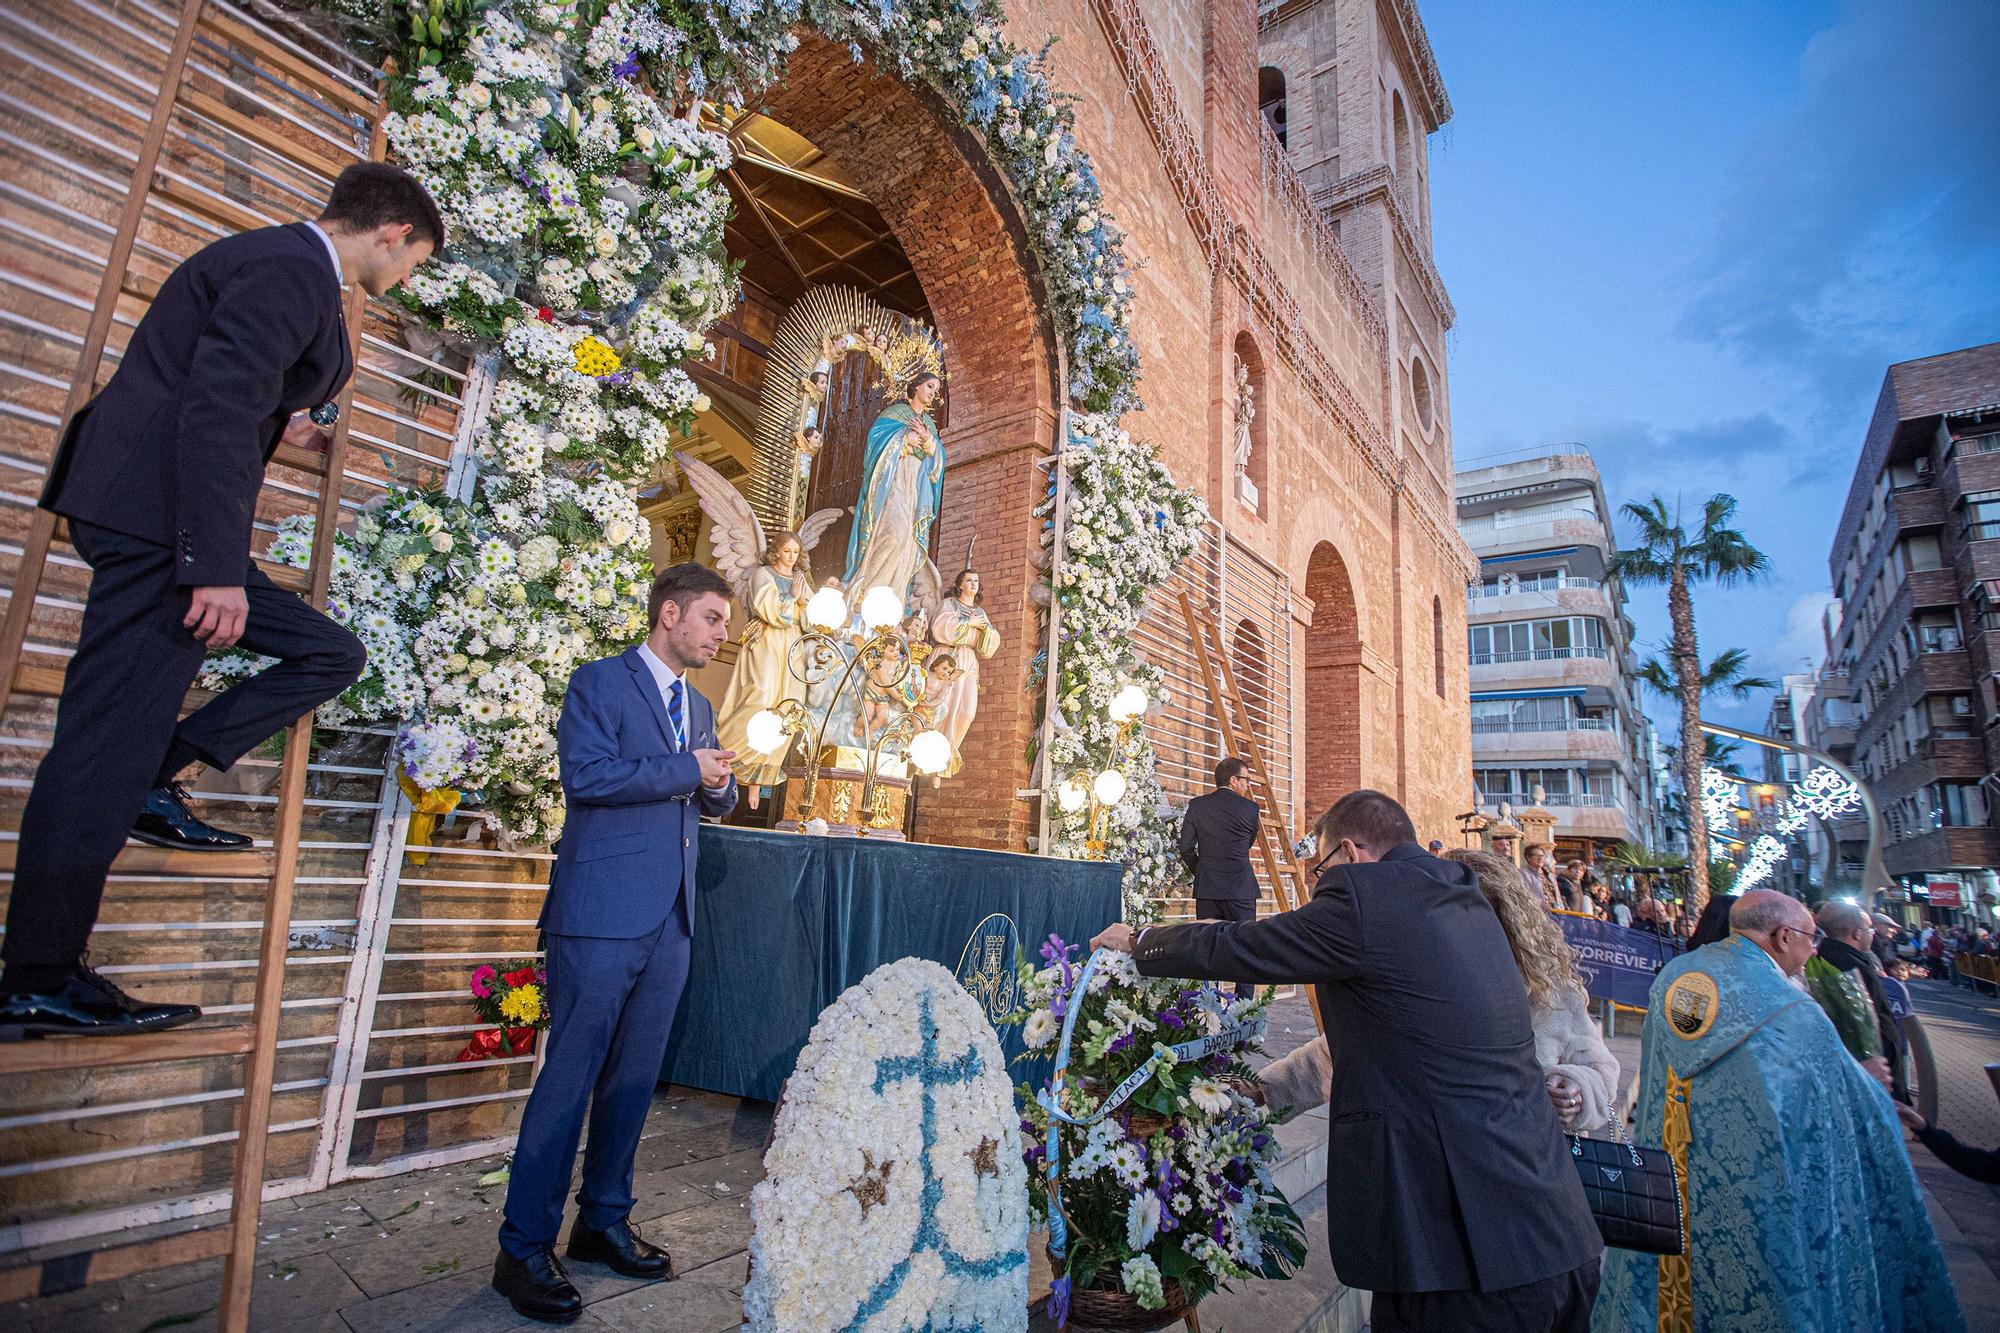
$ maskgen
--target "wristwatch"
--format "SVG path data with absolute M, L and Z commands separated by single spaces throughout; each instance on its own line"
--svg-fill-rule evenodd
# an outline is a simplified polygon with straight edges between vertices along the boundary
M 336 401 L 327 401 L 309 410 L 306 416 L 315 424 L 324 428 L 331 428 L 340 417 L 340 407 Z

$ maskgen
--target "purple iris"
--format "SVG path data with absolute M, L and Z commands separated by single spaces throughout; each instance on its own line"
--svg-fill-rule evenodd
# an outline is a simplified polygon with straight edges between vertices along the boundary
M 1134 1044 L 1134 1033 L 1127 1032 L 1114 1039 L 1106 1048 L 1106 1054 L 1113 1054 L 1128 1048 Z
M 1169 1137 L 1177 1142 L 1186 1140 L 1187 1132 L 1184 1126 L 1176 1120 L 1168 1128 Z
M 1049 1296 L 1046 1307 L 1046 1312 L 1059 1328 L 1066 1327 L 1070 1306 L 1070 1280 L 1065 1276 L 1054 1279 L 1051 1284 Z
M 1185 1022 L 1171 1010 L 1164 1010 L 1159 1015 L 1160 1022 L 1165 1026 L 1177 1030 L 1185 1029 Z
M 615 80 L 622 82 L 632 80 L 638 73 L 640 68 L 637 51 L 633 48 L 623 58 L 611 67 L 611 74 Z

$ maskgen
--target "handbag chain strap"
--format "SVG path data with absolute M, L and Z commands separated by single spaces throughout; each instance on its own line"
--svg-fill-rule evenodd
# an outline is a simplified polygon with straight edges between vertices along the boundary
M 1613 1141 L 1625 1149 L 1631 1164 L 1636 1169 L 1643 1169 L 1645 1164 L 1636 1147 L 1625 1135 L 1622 1117 L 1614 1114 L 1612 1118 Z M 1581 1143 L 1583 1136 L 1570 1131 L 1569 1136 L 1572 1156 L 1582 1157 Z

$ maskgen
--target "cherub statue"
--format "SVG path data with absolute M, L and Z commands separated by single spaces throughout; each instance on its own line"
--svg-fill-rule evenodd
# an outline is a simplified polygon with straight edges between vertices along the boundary
M 805 605 L 814 588 L 808 557 L 825 531 L 845 510 L 825 508 L 809 517 L 797 532 L 765 533 L 747 500 L 717 470 L 684 453 L 679 464 L 711 522 L 710 535 L 716 569 L 730 582 L 748 618 L 737 663 L 716 717 L 719 747 L 736 751 L 733 769 L 755 808 L 761 789 L 784 781 L 784 753 L 756 753 L 747 742 L 748 721 L 760 710 L 775 708 L 783 699 L 805 699 L 805 686 L 789 669 L 789 657 L 803 630 Z

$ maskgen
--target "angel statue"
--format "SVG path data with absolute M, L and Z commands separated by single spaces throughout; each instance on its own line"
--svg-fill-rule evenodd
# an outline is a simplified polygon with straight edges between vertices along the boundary
M 805 605 L 815 588 L 808 560 L 820 537 L 845 510 L 825 509 L 812 514 L 797 531 L 766 534 L 745 497 L 711 466 L 683 453 L 678 460 L 712 525 L 710 533 L 715 567 L 730 582 L 749 619 L 735 667 L 717 714 L 718 746 L 736 752 L 733 768 L 739 783 L 750 795 L 751 809 L 757 806 L 761 789 L 784 781 L 784 754 L 753 751 L 747 740 L 748 721 L 760 710 L 776 708 L 783 699 L 804 699 L 807 687 L 788 669 L 789 654 L 803 632 Z
M 932 695 L 937 711 L 937 729 L 945 734 L 952 746 L 951 762 L 942 776 L 954 776 L 962 766 L 961 745 L 976 716 L 980 681 L 980 659 L 990 659 L 1001 645 L 1000 637 L 981 606 L 980 576 L 971 566 L 971 550 L 968 546 L 966 566 L 955 579 L 950 592 L 931 614 L 930 636 L 939 649 L 932 661 L 951 662 L 950 683 Z
M 907 381 L 904 396 L 887 407 L 870 428 L 863 460 L 863 481 L 850 536 L 845 580 L 854 606 L 872 588 L 885 585 L 907 600 L 917 567 L 928 548 L 932 527 L 939 512 L 946 459 L 931 410 L 941 391 L 940 373 L 925 367 Z

